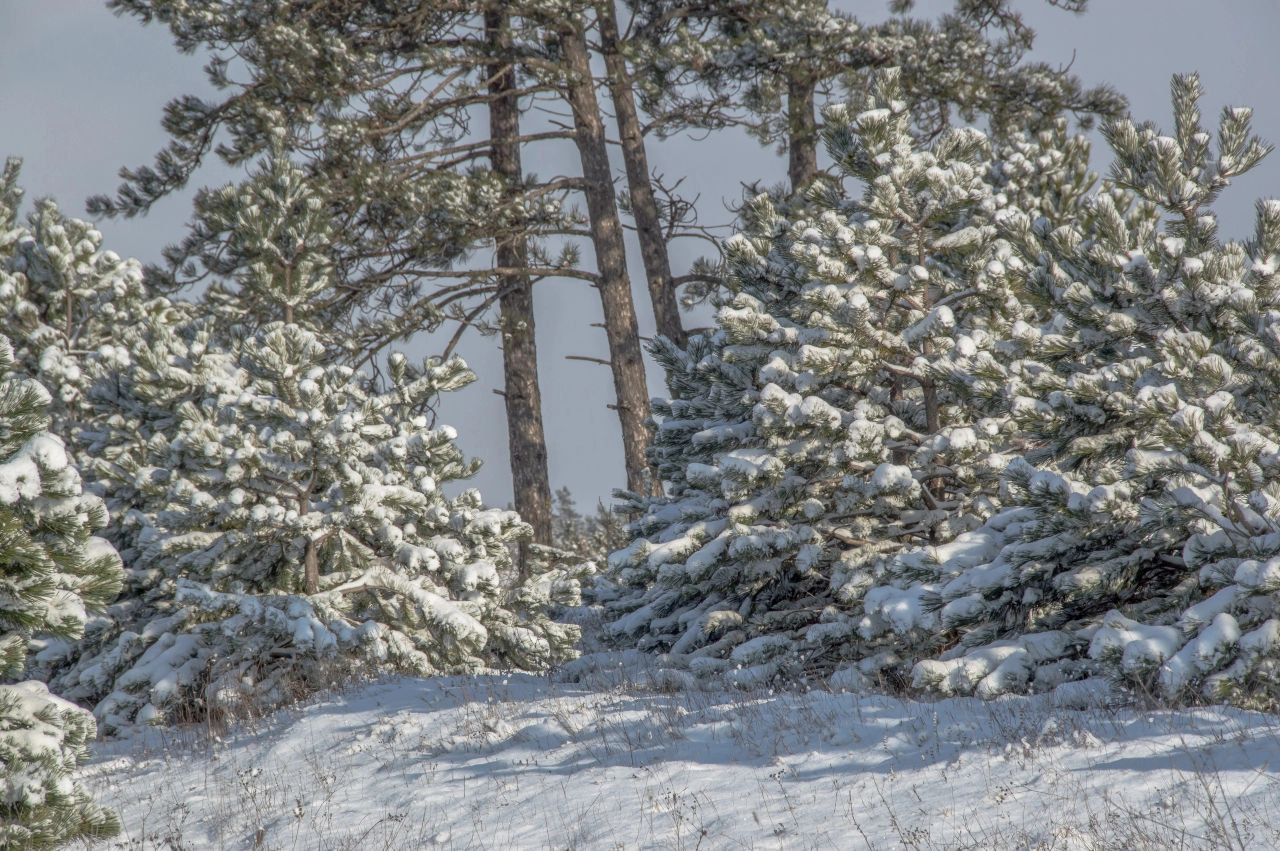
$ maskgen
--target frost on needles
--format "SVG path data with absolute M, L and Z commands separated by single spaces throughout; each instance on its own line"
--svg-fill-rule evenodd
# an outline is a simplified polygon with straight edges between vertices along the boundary
M 120 590 L 120 560 L 109 544 L 91 534 L 103 526 L 106 518 L 101 500 L 82 491 L 81 481 L 60 439 L 48 433 L 50 395 L 38 382 L 13 375 L 14 353 L 8 341 L 0 336 L 0 567 L 0 678 L 10 684 L 0 684 L 0 847 L 52 848 L 77 839 L 90 839 L 113 835 L 119 828 L 114 814 L 96 805 L 71 776 L 97 731 L 91 714 L 55 695 L 41 681 L 9 682 L 25 674 L 29 644 L 38 636 L 73 639 L 81 635 L 88 609 L 103 607 Z

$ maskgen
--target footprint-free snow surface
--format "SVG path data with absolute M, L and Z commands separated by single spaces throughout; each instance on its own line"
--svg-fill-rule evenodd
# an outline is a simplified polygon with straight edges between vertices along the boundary
M 102 745 L 82 774 L 95 794 L 121 812 L 125 830 L 113 848 L 339 849 L 890 848 L 1275 848 L 1280 846 L 1280 725 L 1272 716 L 1218 708 L 1174 712 L 1087 704 L 1104 692 L 1080 689 L 1067 707 L 1049 697 L 922 702 L 822 691 L 804 693 L 668 692 L 649 687 L 633 657 L 597 655 L 575 664 L 576 682 L 518 674 L 382 681 L 219 734 L 157 731 Z

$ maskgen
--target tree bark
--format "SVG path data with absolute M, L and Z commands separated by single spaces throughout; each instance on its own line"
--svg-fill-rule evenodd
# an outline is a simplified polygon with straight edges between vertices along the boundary
M 582 165 L 585 198 L 599 276 L 598 288 L 601 299 L 622 435 L 628 489 L 637 493 L 651 493 L 654 485 L 644 456 L 649 437 L 649 399 L 637 323 L 626 264 L 625 245 L 615 197 L 603 123 L 594 87 L 585 35 L 571 24 L 563 25 L 559 33 L 567 72 L 566 93 L 574 117 L 575 139 Z
M 818 173 L 817 160 L 818 129 L 814 111 L 816 85 L 811 78 L 797 75 L 790 78 L 788 82 L 787 107 L 788 115 L 788 176 L 793 193 L 804 191 L 816 178 Z
M 632 80 L 621 50 L 614 0 L 598 0 L 597 7 L 602 54 L 604 58 L 607 83 L 614 108 L 628 183 L 632 210 L 658 333 L 683 347 L 688 341 L 682 325 L 666 242 L 652 185 L 644 140 L 636 106 Z
M 517 273 L 500 277 L 500 322 L 504 368 L 504 391 L 515 508 L 533 529 L 533 542 L 551 544 L 551 494 L 538 372 L 532 285 L 529 274 Z M 505 182 L 508 201 L 517 202 L 523 182 L 520 146 L 519 111 L 515 70 L 511 60 L 510 17 L 500 2 L 485 12 L 486 40 L 495 59 L 488 69 L 490 95 L 489 112 L 492 169 Z M 522 269 L 529 267 L 527 243 L 520 222 L 514 222 L 511 232 L 496 239 L 496 264 L 499 268 Z M 520 543 L 519 568 L 522 578 L 528 574 L 527 543 Z
M 319 587 L 320 570 L 318 553 L 314 537 L 309 532 L 305 547 L 303 566 L 303 590 L 306 595 L 314 595 L 318 593 Z M 304 516 L 310 512 L 310 498 L 306 495 L 298 495 L 298 514 Z M 312 483 L 315 477 L 313 472 Z
M 308 595 L 314 595 L 318 593 L 319 585 L 319 561 L 314 540 L 309 538 L 306 545 L 304 560 L 304 593 Z

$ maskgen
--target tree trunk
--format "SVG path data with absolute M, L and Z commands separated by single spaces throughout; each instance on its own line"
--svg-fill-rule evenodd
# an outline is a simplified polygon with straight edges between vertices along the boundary
M 314 540 L 309 538 L 307 542 L 304 558 L 304 594 L 313 595 L 318 593 L 319 583 L 319 567 L 318 556 Z
M 682 325 L 665 236 L 653 190 L 641 126 L 636 107 L 632 81 L 619 44 L 619 35 L 614 0 L 598 0 L 597 7 L 602 51 L 606 70 L 606 78 L 614 108 L 628 183 L 632 210 L 658 333 L 683 347 L 688 341 Z
M 307 595 L 314 595 L 318 593 L 320 572 L 317 548 L 313 537 L 309 532 L 304 553 L 303 591 Z M 310 501 L 308 496 L 298 496 L 298 514 L 304 516 L 310 512 Z
M 788 176 L 793 193 L 804 191 L 817 176 L 817 153 L 818 131 L 814 111 L 815 83 L 805 76 L 793 76 L 788 82 L 787 108 L 788 112 Z
M 500 319 L 504 365 L 504 391 L 515 507 L 524 520 L 533 527 L 533 542 L 551 544 L 551 496 L 538 374 L 532 284 L 528 274 L 515 274 L 501 278 Z M 495 58 L 488 70 L 490 93 L 495 96 L 489 106 L 492 169 L 506 184 L 508 200 L 517 201 L 523 182 L 519 135 L 519 107 L 514 66 L 510 64 L 511 40 L 508 14 L 500 3 L 485 12 L 486 39 Z M 528 250 L 522 222 L 513 222 L 511 233 L 496 239 L 496 261 L 499 268 L 521 269 L 528 267 Z M 522 577 L 528 574 L 527 544 L 521 542 L 518 566 Z
M 568 79 L 567 93 L 575 124 L 575 139 L 581 160 L 586 204 L 599 276 L 598 287 L 601 299 L 622 435 L 628 489 L 637 493 L 652 493 L 653 484 L 644 455 L 648 439 L 649 399 L 637 323 L 627 270 L 623 234 L 616 203 L 602 119 L 595 92 L 585 35 L 570 24 L 559 30 Z

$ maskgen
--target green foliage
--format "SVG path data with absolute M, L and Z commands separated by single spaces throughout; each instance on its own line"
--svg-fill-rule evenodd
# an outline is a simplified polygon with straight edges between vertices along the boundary
M 881 24 L 866 24 L 820 0 L 765 4 L 728 0 L 690 8 L 674 2 L 631 2 L 640 24 L 634 46 L 638 91 L 660 134 L 675 134 L 692 128 L 711 129 L 743 125 L 764 144 L 787 145 L 795 129 L 787 107 L 793 84 L 822 93 L 828 105 L 870 89 L 883 68 L 898 67 L 904 97 L 917 132 L 928 138 L 960 118 L 970 123 L 985 115 L 1000 136 L 1031 126 L 1051 125 L 1063 112 L 1072 112 L 1087 126 L 1095 116 L 1113 117 L 1124 112 L 1124 98 L 1107 86 L 1085 89 L 1073 75 L 1026 59 L 1035 35 L 1006 0 L 963 1 L 936 22 L 905 17 L 909 4 L 901 4 L 893 18 Z
M 90 713 L 49 693 L 43 682 L 29 681 L 14 685 L 0 685 L 0 847 L 24 851 L 65 847 L 69 842 L 103 840 L 118 834 L 120 826 L 115 814 L 95 804 L 86 792 L 69 777 L 88 752 L 88 743 L 96 736 L 96 726 Z
M 77 637 L 83 628 L 87 608 L 101 608 L 119 592 L 120 564 L 114 549 L 91 533 L 106 524 L 106 513 L 100 499 L 84 492 L 78 475 L 61 441 L 48 433 L 50 396 L 37 382 L 12 376 L 13 349 L 0 337 L 0 559 L 4 564 L 0 605 L 0 677 L 19 676 L 26 667 L 28 643 L 34 634 L 63 639 Z
M 215 278 L 219 294 L 235 306 L 225 311 L 230 321 L 253 325 L 273 320 L 291 322 L 319 331 L 334 320 L 335 302 L 341 301 L 331 255 L 336 238 L 330 208 L 314 182 L 280 150 L 273 150 L 268 160 L 240 183 L 198 193 L 195 203 L 195 215 L 189 242 L 198 253 L 198 265 Z M 234 292 L 221 292 L 226 282 L 234 282 Z
M 193 225 L 186 239 L 166 251 L 166 264 L 149 270 L 153 288 L 174 292 L 209 276 L 237 277 L 241 309 L 250 309 L 257 324 L 284 319 L 279 304 L 261 303 L 246 287 L 259 277 L 245 277 L 253 263 L 264 263 L 292 279 L 294 310 L 306 305 L 315 324 L 344 342 L 344 356 L 357 363 L 401 339 L 454 322 L 489 334 L 498 330 L 493 315 L 502 278 L 483 257 L 499 242 L 527 241 L 534 278 L 570 270 L 576 263 L 575 247 L 546 249 L 540 238 L 580 225 L 580 216 L 561 208 L 569 183 L 528 176 L 523 186 L 509 187 L 488 167 L 489 144 L 474 138 L 476 111 L 487 106 L 489 64 L 505 61 L 485 39 L 479 7 L 428 7 L 409 1 L 337 4 L 317 13 L 310 2 L 204 4 L 199 7 L 173 0 L 112 0 L 114 10 L 168 26 L 179 49 L 208 51 L 213 57 L 207 69 L 216 97 L 178 97 L 165 109 L 170 141 L 150 165 L 127 171 L 117 195 L 91 199 L 90 211 L 109 216 L 143 215 L 161 198 L 187 185 L 210 155 L 248 173 L 242 184 L 199 192 Z M 307 207 L 307 215 L 294 220 L 301 231 L 271 231 L 284 219 L 266 212 L 279 204 Z M 515 47 L 517 55 L 539 49 L 533 36 Z M 515 97 L 526 98 L 540 87 L 521 82 Z

